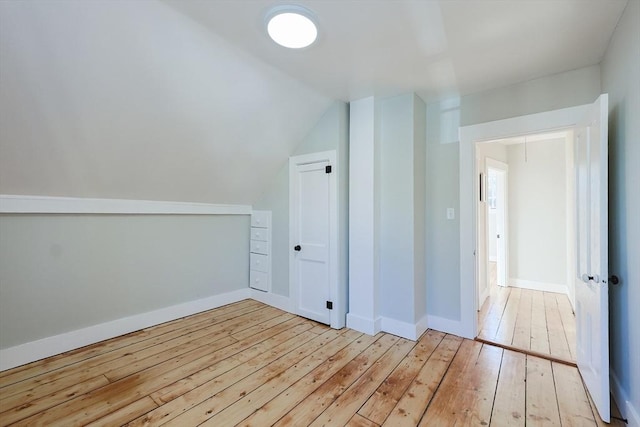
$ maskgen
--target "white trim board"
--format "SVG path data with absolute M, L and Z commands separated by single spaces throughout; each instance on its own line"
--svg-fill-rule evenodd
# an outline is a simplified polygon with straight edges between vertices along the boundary
M 179 304 L 149 312 L 135 315 L 72 331 L 0 350 L 0 371 L 2 371 L 28 363 L 132 332 L 180 318 L 250 298 L 249 288 L 244 288 L 239 290 Z
M 250 298 L 276 308 L 290 313 L 295 314 L 289 297 L 276 294 L 269 292 L 262 291 L 254 289 L 250 289 Z
M 512 287 L 527 289 L 538 291 L 558 293 L 568 295 L 568 288 L 565 284 L 561 284 L 542 282 L 526 280 L 515 278 L 509 278 L 508 285 Z
M 427 323 L 428 329 L 436 330 L 442 332 L 450 334 L 459 336 L 463 336 L 462 333 L 464 330 L 462 322 L 457 320 L 453 320 L 437 316 L 427 315 Z
M 22 195 L 0 195 L 0 213 L 29 214 L 150 214 L 177 215 L 250 215 L 253 208 L 249 205 L 217 204 L 188 202 L 137 200 L 88 198 L 56 197 Z
M 627 419 L 627 427 L 640 427 L 640 408 L 636 408 L 631 401 L 621 385 L 617 377 L 613 371 L 611 371 L 610 375 L 611 393 L 623 417 Z
M 380 317 L 374 319 L 366 318 L 351 313 L 347 313 L 346 318 L 346 326 L 351 329 L 370 335 L 374 335 L 381 331 L 381 324 L 382 322 Z

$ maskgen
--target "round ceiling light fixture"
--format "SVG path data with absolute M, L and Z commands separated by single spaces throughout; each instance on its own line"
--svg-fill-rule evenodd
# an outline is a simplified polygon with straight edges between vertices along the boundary
M 293 49 L 298 49 L 307 47 L 314 43 L 318 35 L 318 29 L 312 18 L 312 14 L 306 9 L 299 6 L 280 6 L 271 10 L 267 17 L 267 32 L 271 39 L 281 46 Z

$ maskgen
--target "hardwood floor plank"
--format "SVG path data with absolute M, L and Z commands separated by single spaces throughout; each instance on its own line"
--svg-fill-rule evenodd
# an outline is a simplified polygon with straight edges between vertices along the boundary
M 361 334 L 359 337 L 337 353 L 329 358 L 322 364 L 306 375 L 270 401 L 258 409 L 238 425 L 246 427 L 252 426 L 259 427 L 272 424 L 278 420 L 317 389 L 325 382 L 379 338 Z
M 310 332 L 311 326 L 306 322 L 262 342 L 263 346 L 258 347 L 261 353 L 252 352 L 253 357 L 249 359 L 238 358 L 239 354 L 234 352 L 210 365 L 206 369 L 198 371 L 194 374 L 168 386 L 151 395 L 157 403 L 162 405 L 157 409 L 146 414 L 142 417 L 131 422 L 130 426 L 157 425 L 175 417 L 202 402 L 214 394 L 251 375 L 285 354 L 304 344 L 316 336 Z
M 161 342 L 165 340 L 161 336 L 170 332 L 177 331 L 182 335 L 191 326 L 196 326 L 201 323 L 209 322 L 215 323 L 215 318 L 225 316 L 229 318 L 265 307 L 257 301 L 247 299 L 242 301 L 204 312 L 137 331 L 97 343 L 24 365 L 0 373 L 0 389 L 21 381 L 48 373 L 100 355 L 106 354 L 118 349 L 132 345 L 140 345 L 151 339 L 160 337 Z
M 235 425 L 246 418 L 275 397 L 280 394 L 323 363 L 327 359 L 333 356 L 358 338 L 361 334 L 355 331 L 347 330 L 335 339 L 290 367 L 285 370 L 283 374 L 271 379 L 226 408 L 216 415 L 205 422 L 201 426 L 219 426 L 225 424 Z
M 385 420 L 383 425 L 390 427 L 412 427 L 417 425 L 422 417 L 438 388 L 463 340 L 458 337 L 450 335 L 446 335 L 424 365 L 412 383 Z
M 511 292 L 503 313 L 498 329 L 495 336 L 495 341 L 510 344 L 512 343 L 517 319 L 521 293 L 523 291 L 519 288 L 513 288 Z
M 490 421 L 493 404 L 503 350 L 492 346 L 477 343 L 472 346 L 465 361 L 456 364 L 456 359 L 465 354 L 461 349 L 454 359 L 454 363 L 448 371 L 438 392 L 434 397 L 419 426 L 436 426 L 460 424 L 478 424 L 487 425 Z
M 354 382 L 400 338 L 391 335 L 383 334 L 377 340 L 343 368 L 335 374 L 320 387 L 273 425 L 278 426 L 305 426 L 310 424 L 314 420 L 329 406 Z
M 497 426 L 524 426 L 526 422 L 525 416 L 526 386 L 526 356 L 521 353 L 505 350 L 503 356 L 491 418 L 491 423 Z
M 428 330 L 421 338 L 417 344 L 407 356 L 389 376 L 384 381 L 381 385 L 360 409 L 358 413 L 364 417 L 378 424 L 382 424 L 391 412 L 407 389 L 445 336 L 445 334 L 437 331 Z
M 103 374 L 111 381 L 116 381 L 130 375 L 171 359 L 175 357 L 206 346 L 220 339 L 232 339 L 235 343 L 237 340 L 233 338 L 233 334 L 277 316 L 277 309 L 264 309 L 258 314 L 243 315 L 226 321 L 216 327 L 206 328 L 195 333 L 174 339 L 146 351 L 141 352 L 130 361 L 106 372 Z
M 551 355 L 564 359 L 571 360 L 571 355 L 561 319 L 555 294 L 551 293 L 545 292 L 544 297 L 550 352 Z
M 561 364 L 552 363 L 552 368 L 554 376 L 556 392 L 561 423 L 562 427 L 585 426 L 596 426 L 596 422 L 591 411 L 589 400 L 585 391 L 580 375 L 577 370 Z
M 86 425 L 86 427 L 96 427 L 117 426 L 122 425 L 133 419 L 134 419 L 154 409 L 158 406 L 148 395 L 138 400 L 113 412 Z
M 74 384 L 65 389 L 34 399 L 29 396 L 14 395 L 7 399 L 2 399 L 0 418 L 2 425 L 10 424 L 18 421 L 72 399 L 76 396 L 84 394 L 88 392 L 109 384 L 108 379 L 102 375 Z
M 497 285 L 493 291 L 495 294 L 495 298 L 491 296 L 494 300 L 485 318 L 481 324 L 482 326 L 479 335 L 486 339 L 491 340 L 495 339 L 503 314 L 512 291 L 512 287 L 499 287 Z
M 530 350 L 545 354 L 550 354 L 548 331 L 546 323 L 546 314 L 544 302 L 544 297 L 542 292 L 534 292 L 532 296 L 531 330 Z
M 172 426 L 199 425 L 205 422 L 232 404 L 274 377 L 278 377 L 308 356 L 317 351 L 340 336 L 339 331 L 331 330 L 319 336 L 309 332 L 314 338 L 306 342 L 304 346 L 298 347 L 293 351 L 286 354 L 265 367 L 246 377 L 227 388 L 216 393 L 208 393 L 211 397 L 207 398 L 183 413 L 165 423 L 167 427 Z
M 263 317 L 265 313 L 252 306 L 252 310 L 234 317 L 233 312 L 215 316 L 208 321 L 198 322 L 197 327 L 194 331 L 189 327 L 183 331 L 179 330 L 163 334 L 159 340 L 145 340 L 138 344 L 133 344 L 89 359 L 81 360 L 73 365 L 49 372 L 44 372 L 37 376 L 21 382 L 13 384 L 0 390 L 0 396 L 8 396 L 18 393 L 31 393 L 35 397 L 45 395 L 67 387 L 73 382 L 86 380 L 102 374 L 109 370 L 115 370 L 120 367 L 130 364 L 137 360 L 156 354 L 164 348 L 170 348 L 171 344 L 164 345 L 166 341 L 178 346 L 183 338 L 191 332 L 210 333 L 223 326 L 231 327 L 241 325 L 251 319 L 252 313 L 258 313 Z M 275 313 L 271 310 L 265 314 Z
M 346 427 L 379 427 L 379 424 L 376 423 L 356 413 L 349 421 L 345 426 Z
M 434 331 L 427 331 L 417 343 L 383 333 L 370 337 L 346 328 L 339 331 L 255 302 L 245 301 L 160 325 L 2 373 L 6 385 L 0 391 L 0 426 L 60 426 L 165 425 L 263 426 L 338 425 L 361 426 L 472 425 L 517 426 L 558 425 L 601 425 L 576 368 Z M 546 309 L 542 300 L 542 320 L 551 319 L 552 329 L 560 323 L 569 337 L 571 316 L 561 295 L 549 294 Z M 531 293 L 531 324 L 535 323 L 533 291 L 521 290 L 513 330 L 514 341 L 528 321 L 522 314 Z M 500 290 L 485 313 L 499 312 L 505 323 L 514 311 L 515 298 L 507 308 L 509 291 Z M 498 324 L 497 331 L 510 329 Z M 614 418 L 611 425 L 623 425 Z M 556 305 L 558 311 L 546 313 Z
M 27 424 L 60 419 L 68 425 L 80 418 L 87 422 L 104 416 L 108 413 L 131 403 L 144 395 L 148 395 L 193 373 L 196 368 L 200 366 L 198 359 L 212 357 L 227 357 L 240 351 L 248 345 L 255 344 L 269 337 L 262 334 L 253 340 L 247 340 L 243 343 L 239 343 L 229 337 L 198 349 L 189 353 L 184 354 L 113 383 L 99 389 L 55 407 L 45 412 L 26 419 Z M 85 408 L 91 408 L 91 412 L 86 413 Z M 277 332 L 280 328 L 275 327 L 272 331 Z M 84 419 L 80 414 L 85 412 Z M 214 352 L 215 356 L 207 355 Z M 101 404 L 106 401 L 108 405 Z M 288 325 L 284 325 L 285 330 Z
M 372 395 L 388 375 L 392 372 L 415 345 L 413 342 L 405 339 L 400 339 L 357 380 L 309 425 L 312 426 L 343 425 L 357 413 L 358 409 L 362 406 L 362 402 Z
M 561 426 L 553 374 L 550 361 L 531 356 L 527 356 L 527 368 L 526 391 L 527 398 L 526 407 L 526 426 Z
M 532 301 L 532 295 L 533 291 L 526 289 L 521 290 L 520 300 L 518 308 L 518 313 L 515 325 L 512 343 L 513 346 L 526 350 L 531 350 L 531 333 Z
M 219 352 L 213 353 L 207 357 L 193 361 L 189 368 L 193 373 L 151 394 L 152 398 L 159 404 L 164 404 L 212 380 L 218 376 L 233 370 L 237 368 L 244 363 L 251 361 L 254 368 L 258 369 L 262 359 L 268 357 L 265 353 L 282 351 L 297 343 L 293 340 L 298 337 L 304 332 L 309 331 L 311 327 L 310 323 L 305 321 L 301 322 L 299 318 L 295 318 L 278 325 L 278 329 L 273 329 L 266 333 L 245 338 L 234 347 L 230 347 Z M 262 341 L 257 340 L 258 337 L 265 337 Z
M 566 295 L 556 294 L 556 298 L 564 332 L 569 346 L 569 350 L 571 355 L 571 360 L 577 360 L 576 342 L 577 344 L 575 315 L 569 299 Z

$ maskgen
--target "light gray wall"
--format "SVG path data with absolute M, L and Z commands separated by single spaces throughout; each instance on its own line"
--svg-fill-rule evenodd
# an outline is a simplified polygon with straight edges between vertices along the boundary
M 33 1 L 0 1 L 0 194 L 38 195 L 251 204 L 260 195 L 281 164 L 333 101 L 269 65 L 245 53 L 196 21 L 160 1 Z
M 457 141 L 457 123 L 454 121 L 442 120 L 452 113 L 449 108 L 440 104 L 428 104 L 426 111 L 426 225 L 426 285 L 427 311 L 429 315 L 452 319 L 460 319 L 460 295 L 459 222 L 458 218 L 459 206 L 459 145 L 451 142 Z M 446 211 L 449 207 L 455 208 L 455 220 L 446 220 Z
M 592 103 L 600 93 L 600 71 L 597 65 L 541 78 L 515 85 L 430 104 L 427 107 L 427 251 L 427 302 L 428 314 L 455 320 L 460 320 L 459 225 L 459 160 L 458 127 L 578 105 Z M 455 207 L 456 220 L 446 220 L 446 207 Z
M 602 64 L 602 81 L 603 91 L 609 94 L 609 273 L 618 275 L 622 280 L 619 286 L 610 286 L 610 358 L 613 375 L 619 383 L 623 396 L 635 409 L 636 417 L 640 412 L 640 326 L 640 235 L 640 192 L 638 188 L 640 179 L 640 2 L 632 0 L 628 4 L 614 33 Z M 619 406 L 624 407 L 626 402 L 618 401 Z
M 332 150 L 336 150 L 339 167 L 333 172 L 338 174 L 339 222 L 339 279 L 346 289 L 348 265 L 348 170 L 349 163 L 348 154 L 348 128 L 349 118 L 348 105 L 342 102 L 335 102 L 325 113 L 313 128 L 299 144 L 291 155 L 299 155 Z M 280 295 L 289 296 L 289 167 L 287 159 L 269 185 L 262 198 L 253 205 L 254 209 L 272 210 L 272 293 Z
M 97 324 L 247 287 L 248 281 L 249 216 L 201 215 L 16 215 L 2 214 L 0 220 L 0 348 L 6 348 Z
M 380 315 L 389 318 L 413 324 L 424 315 L 424 302 L 416 304 L 417 298 L 424 298 L 425 293 L 424 270 L 424 176 L 425 172 L 424 149 L 424 102 L 414 94 L 408 94 L 379 101 L 381 110 L 380 163 L 380 220 L 379 229 L 380 251 L 380 295 L 381 305 Z M 416 121 L 416 113 L 420 118 Z
M 509 270 L 510 278 L 552 284 L 566 285 L 567 271 L 566 249 L 567 241 L 566 212 L 567 202 L 566 177 L 565 138 L 527 143 L 527 160 L 525 161 L 525 144 L 515 144 L 508 147 L 508 162 L 509 166 L 508 183 L 509 241 Z

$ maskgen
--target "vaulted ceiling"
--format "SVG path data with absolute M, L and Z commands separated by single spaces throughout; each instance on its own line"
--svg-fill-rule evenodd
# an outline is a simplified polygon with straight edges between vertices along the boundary
M 349 101 L 372 95 L 383 96 L 416 91 L 425 101 L 485 90 L 598 63 L 627 0 L 400 1 L 344 0 L 296 1 L 315 12 L 320 28 L 320 41 L 306 50 L 290 51 L 273 44 L 264 34 L 264 16 L 277 1 L 254 0 L 30 1 L 0 1 L 0 194 L 15 194 L 194 201 L 221 203 L 253 203 L 302 138 L 334 100 Z

